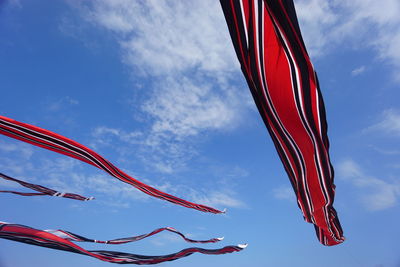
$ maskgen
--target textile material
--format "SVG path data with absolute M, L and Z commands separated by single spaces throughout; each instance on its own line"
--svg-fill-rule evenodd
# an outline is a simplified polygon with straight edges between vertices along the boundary
M 37 196 L 46 195 L 60 197 L 68 198 L 83 201 L 88 201 L 94 199 L 93 197 L 86 197 L 76 194 L 72 193 L 60 192 L 43 186 L 26 182 L 6 175 L 2 173 L 0 173 L 0 178 L 11 181 L 16 182 L 25 187 L 37 191 L 38 193 L 19 192 L 15 191 L 4 190 L 0 190 L 0 193 L 10 193 L 19 195 L 24 196 Z
M 125 173 L 100 155 L 92 150 L 77 142 L 55 133 L 29 124 L 23 123 L 0 115 L 0 134 L 2 134 L 37 146 L 75 158 L 99 168 L 116 178 L 135 187 L 145 193 L 154 197 L 169 201 L 175 204 L 205 212 L 218 213 L 222 213 L 224 212 L 204 205 L 193 203 L 158 190 L 137 180 Z
M 147 256 L 121 252 L 100 250 L 91 250 L 89 251 L 82 248 L 70 241 L 76 238 L 80 239 L 83 238 L 76 235 L 72 238 L 71 237 L 66 237 L 58 231 L 54 234 L 50 231 L 45 231 L 39 230 L 22 225 L 0 222 L 0 238 L 2 238 L 33 245 L 71 252 L 93 257 L 106 262 L 122 264 L 136 264 L 140 265 L 149 264 L 155 264 L 167 261 L 171 261 L 188 256 L 196 252 L 204 254 L 217 255 L 241 251 L 246 245 L 228 246 L 218 249 L 188 248 L 172 254 L 157 256 Z
M 314 224 L 319 241 L 325 245 L 335 245 L 344 241 L 343 232 L 333 205 L 335 192 L 334 173 L 329 156 L 329 143 L 327 135 L 327 125 L 324 104 L 320 90 L 317 77 L 303 41 L 298 23 L 293 0 L 220 0 L 232 41 L 244 75 L 260 114 L 267 128 L 290 180 L 296 195 L 298 205 L 302 212 L 306 221 Z
M 182 237 L 186 241 L 192 243 L 215 243 L 224 239 L 222 238 L 214 238 L 207 240 L 196 240 L 187 238 L 184 234 L 171 227 L 162 227 L 164 228 L 159 228 L 149 233 L 131 237 L 121 238 L 110 240 L 104 241 L 92 239 L 87 238 L 67 231 L 61 230 L 43 230 L 53 234 L 62 238 L 66 240 L 77 242 L 87 242 L 107 244 L 123 244 L 131 242 L 135 242 L 143 239 L 157 234 L 164 231 L 168 231 L 176 234 Z

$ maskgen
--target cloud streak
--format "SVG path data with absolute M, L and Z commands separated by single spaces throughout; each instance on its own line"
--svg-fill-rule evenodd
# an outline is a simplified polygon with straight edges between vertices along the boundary
M 351 75 L 354 76 L 358 76 L 364 72 L 365 72 L 366 68 L 365 66 L 361 66 L 357 68 L 355 68 L 355 69 L 351 71 Z
M 381 121 L 365 129 L 364 132 L 380 132 L 398 137 L 400 137 L 400 113 L 398 110 L 394 109 L 387 109 L 382 112 L 381 119 Z
M 277 199 L 282 200 L 286 200 L 292 202 L 296 202 L 296 199 L 295 194 L 293 191 L 293 189 L 288 186 L 280 186 L 282 187 L 275 188 L 273 191 L 273 196 Z
M 195 136 L 205 130 L 212 130 L 225 129 L 235 122 L 235 116 L 234 107 L 238 105 L 239 100 L 236 95 L 231 95 L 227 92 L 222 93 L 221 95 L 213 93 L 214 88 L 211 85 L 205 84 L 198 86 L 191 81 L 185 78 L 179 82 L 169 80 L 162 88 L 153 94 L 150 98 L 143 106 L 143 110 L 155 119 L 154 123 L 151 130 L 153 134 L 157 134 L 168 133 L 180 139 L 191 136 Z
M 211 206 L 221 207 L 223 208 L 227 207 L 234 208 L 243 208 L 247 206 L 242 201 L 235 197 L 235 193 L 229 190 L 219 191 L 213 191 L 206 194 L 201 194 L 197 191 L 191 190 L 191 192 L 189 195 L 195 202 L 200 203 Z
M 384 0 L 380 1 L 368 0 L 356 0 L 352 1 L 342 0 L 329 1 L 319 0 L 298 0 L 296 3 L 300 22 L 308 48 L 313 56 L 320 56 L 328 52 L 332 49 L 345 49 L 350 47 L 354 49 L 365 48 L 372 48 L 377 54 L 377 58 L 381 59 L 399 70 L 400 66 L 400 33 L 400 18 L 398 15 L 400 8 L 400 2 L 396 0 Z
M 238 65 L 232 49 L 223 17 L 218 2 L 214 1 L 174 1 L 170 2 L 164 1 L 130 1 L 100 0 L 93 3 L 85 12 L 85 18 L 89 21 L 112 32 L 116 37 L 121 46 L 124 62 L 135 67 L 147 75 L 173 74 L 177 72 L 184 72 L 192 68 L 212 74 L 216 71 L 234 70 L 234 66 Z
M 129 67 L 134 77 L 140 76 L 146 80 L 146 88 L 134 88 L 140 92 L 141 99 L 135 98 L 131 101 L 135 106 L 135 117 L 140 113 L 148 128 L 140 132 L 140 136 L 127 136 L 124 131 L 103 126 L 102 134 L 120 138 L 126 142 L 140 146 L 140 152 L 148 151 L 152 153 L 141 153 L 144 162 L 164 173 L 170 173 L 183 167 L 186 161 L 196 154 L 196 146 L 192 139 L 206 133 L 233 129 L 241 123 L 247 111 L 253 104 L 246 87 L 238 89 L 236 84 L 244 84 L 243 79 L 239 80 L 236 74 L 240 71 L 219 2 L 209 0 L 205 1 L 169 1 L 130 1 L 100 0 L 91 2 L 73 2 L 74 9 L 79 11 L 84 21 L 101 31 L 105 31 L 115 39 L 120 48 L 121 62 Z M 97 137 L 101 135 L 99 127 Z
M 400 183 L 396 182 L 391 183 L 371 176 L 366 175 L 358 164 L 352 160 L 346 160 L 337 165 L 338 177 L 350 182 L 355 186 L 361 189 L 365 190 L 361 198 L 362 203 L 367 210 L 374 211 L 382 210 L 390 208 L 398 204 L 400 196 Z

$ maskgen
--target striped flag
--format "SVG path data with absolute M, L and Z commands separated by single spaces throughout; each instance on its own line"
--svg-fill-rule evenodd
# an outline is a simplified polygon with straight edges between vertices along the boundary
M 289 0 L 220 0 L 233 44 L 243 72 L 260 114 L 267 128 L 286 171 L 288 175 L 297 198 L 298 205 L 302 212 L 306 221 L 314 224 L 318 238 L 323 245 L 335 245 L 344 241 L 343 232 L 333 205 L 335 190 L 333 169 L 328 153 L 329 145 L 324 104 L 319 86 L 317 77 L 303 41 L 298 22 L 293 1 Z

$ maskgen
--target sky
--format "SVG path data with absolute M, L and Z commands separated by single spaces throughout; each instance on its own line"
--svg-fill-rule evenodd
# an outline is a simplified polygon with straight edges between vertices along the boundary
M 346 241 L 338 246 L 324 247 L 318 242 L 312 225 L 305 222 L 297 205 L 286 174 L 254 104 L 238 63 L 218 1 L 204 0 L 182 1 L 63 0 L 56 1 L 0 0 L 0 114 L 56 132 L 90 147 L 132 176 L 157 188 L 191 201 L 227 210 L 225 215 L 206 214 L 152 198 L 87 164 L 0 135 L 0 172 L 16 178 L 61 190 L 96 197 L 93 201 L 85 202 L 49 197 L 25 197 L 7 194 L 0 195 L 0 221 L 22 224 L 39 229 L 63 229 L 91 238 L 103 240 L 143 234 L 159 227 L 171 226 L 196 239 L 225 236 L 219 244 L 202 244 L 205 249 L 247 243 L 248 247 L 241 252 L 218 256 L 196 254 L 161 266 L 228 266 L 232 267 L 299 266 L 344 266 L 399 267 L 400 179 L 400 90 L 400 2 L 396 0 L 296 0 L 295 4 L 306 45 L 318 74 L 326 106 L 331 146 L 330 152 L 335 171 L 336 197 L 334 204 L 342 224 Z M 0 267 L 43 266 L 110 266 L 93 258 L 0 239 Z M 117 246 L 79 244 L 88 249 L 115 250 L 147 255 L 164 255 L 192 246 L 170 233 L 163 233 L 139 242 Z M 0 181 L 0 190 L 26 190 L 6 181 Z

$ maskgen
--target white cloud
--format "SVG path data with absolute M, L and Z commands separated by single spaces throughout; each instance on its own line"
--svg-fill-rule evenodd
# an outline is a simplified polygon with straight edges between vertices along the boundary
M 132 65 L 148 74 L 162 74 L 185 71 L 192 68 L 210 72 L 232 70 L 237 64 L 219 3 L 215 1 L 155 1 L 129 1 L 99 0 L 90 5 L 85 14 L 86 19 L 114 33 L 121 46 L 125 63 Z
M 239 81 L 236 75 L 240 70 L 221 8 L 217 1 L 141 1 L 99 0 L 91 2 L 71 2 L 73 6 L 79 11 L 85 21 L 114 37 L 120 47 L 121 61 L 132 69 L 137 77 L 140 73 L 148 82 L 145 88 L 136 87 L 137 90 L 142 90 L 141 99 L 136 98 L 132 101 L 135 106 L 135 114 L 141 111 L 149 128 L 142 131 L 143 136 L 126 137 L 128 133 L 117 130 L 107 132 L 104 128 L 102 134 L 118 136 L 129 143 L 147 147 L 146 151 L 152 150 L 152 156 L 142 154 L 145 161 L 163 173 L 170 173 L 184 166 L 186 160 L 196 153 L 191 138 L 210 131 L 231 129 L 238 125 L 249 107 L 254 105 L 245 85 L 240 89 L 230 85 L 231 81 Z
M 160 246 L 170 246 L 171 243 L 174 243 L 181 242 L 181 237 L 172 233 L 168 232 L 162 232 L 156 236 L 158 237 L 150 240 L 150 241 L 153 245 Z M 193 238 L 192 235 L 188 234 L 185 234 L 185 236 L 189 238 Z
M 93 137 L 95 137 L 95 141 L 92 145 L 95 147 L 100 144 L 103 145 L 110 145 L 113 141 L 113 137 L 115 137 L 126 143 L 131 144 L 137 144 L 141 142 L 140 140 L 143 139 L 143 133 L 139 131 L 137 131 L 127 132 L 120 129 L 117 129 L 104 126 L 98 126 L 100 127 L 95 128 L 92 133 Z
M 33 166 L 31 159 L 33 158 L 34 150 L 31 145 L 26 144 L 15 140 L 10 139 L 6 137 L 4 141 L 0 140 L 0 168 L 3 173 L 10 176 L 15 175 L 21 175 L 28 171 L 32 170 Z
M 398 110 L 394 109 L 386 109 L 388 110 L 384 110 L 381 116 L 381 120 L 380 122 L 369 127 L 364 130 L 364 132 L 374 131 L 383 132 L 387 134 L 391 134 L 396 136 L 400 136 L 400 113 Z
M 17 152 L 25 159 L 27 160 L 30 159 L 33 154 L 33 150 L 31 146 L 27 144 L 21 143 L 17 143 L 13 141 L 11 142 L 5 142 L 0 140 L 0 151 L 5 152 L 3 153 Z
M 213 191 L 206 194 L 202 194 L 196 191 L 192 190 L 191 189 L 191 193 L 189 195 L 194 202 L 214 207 L 219 207 L 223 208 L 227 207 L 240 208 L 246 207 L 246 206 L 242 201 L 238 199 L 234 196 L 234 192 L 228 190 L 222 191 Z
M 342 0 L 327 1 L 323 0 L 297 0 L 296 5 L 300 22 L 307 46 L 310 48 L 311 55 L 318 56 L 325 53 L 333 48 L 339 49 L 348 48 L 350 44 L 354 49 L 358 49 L 368 47 L 374 49 L 377 53 L 377 57 L 395 66 L 397 69 L 400 68 L 400 35 L 400 18 L 398 15 L 400 11 L 400 2 L 397 0 L 384 0 L 380 1 L 370 0 L 356 0 L 352 1 Z
M 201 141 L 201 135 L 217 131 L 221 132 L 233 129 L 240 124 L 247 107 L 249 106 L 242 102 L 247 97 L 240 97 L 240 94 L 233 88 L 229 88 L 230 90 L 222 90 L 216 86 L 212 86 L 204 81 L 196 82 L 190 79 L 182 77 L 178 80 L 172 79 L 167 79 L 162 83 L 160 83 L 157 90 L 154 90 L 148 100 L 142 105 L 142 109 L 152 121 L 148 130 L 144 144 L 154 150 L 162 158 L 157 159 L 152 156 L 151 162 L 158 162 L 159 170 L 169 173 L 185 165 L 185 161 L 189 159 L 196 153 L 195 144 L 193 137 L 197 137 L 196 142 Z
M 208 84 L 195 85 L 191 79 L 183 78 L 179 81 L 168 79 L 154 91 L 142 105 L 142 109 L 149 122 L 148 127 L 139 131 L 126 131 L 119 129 L 103 126 L 96 128 L 93 132 L 95 139 L 93 146 L 113 144 L 114 137 L 126 144 L 137 146 L 135 150 L 140 152 L 142 161 L 164 173 L 171 173 L 184 167 L 186 161 L 190 160 L 192 156 L 196 154 L 195 141 L 190 137 L 197 137 L 196 142 L 202 141 L 200 135 L 214 131 L 226 131 L 234 128 L 241 122 L 240 118 L 246 106 L 240 103 L 240 97 L 228 90 L 220 91 Z M 121 153 L 126 153 L 120 148 L 115 148 Z
M 54 101 L 47 106 L 47 109 L 50 111 L 58 111 L 62 109 L 62 108 L 66 106 L 77 105 L 79 104 L 79 101 L 68 96 L 64 97 L 63 97 L 55 101 Z
M 153 132 L 151 128 L 144 132 L 134 131 L 131 132 L 113 128 L 102 126 L 94 129 L 93 134 L 94 140 L 91 146 L 97 148 L 107 146 L 111 146 L 113 150 L 117 152 L 125 159 L 134 157 L 142 161 L 144 166 L 153 170 L 157 170 L 162 173 L 172 173 L 185 166 L 185 161 L 189 160 L 194 153 L 192 146 L 187 142 L 185 142 L 174 140 L 174 136 L 166 134 Z
M 323 54 L 331 42 L 329 37 L 331 33 L 330 29 L 333 25 L 337 24 L 338 19 L 338 15 L 333 12 L 332 2 L 323 0 L 300 0 L 296 2 L 296 9 L 301 26 L 307 48 L 311 55 L 315 56 L 319 56 Z
M 384 149 L 379 147 L 371 146 L 373 145 L 369 146 L 374 150 L 384 155 L 400 155 L 400 150 L 392 149 L 394 148 L 388 149 Z
M 118 206 L 125 207 L 127 200 L 147 200 L 149 197 L 135 188 L 112 177 L 106 174 L 88 174 L 84 169 L 85 165 L 77 160 L 70 158 L 63 158 L 45 159 L 34 157 L 30 146 L 22 143 L 3 143 L 0 139 L 0 167 L 1 171 L 8 175 L 17 179 L 45 186 L 58 191 L 76 193 L 85 195 L 90 192 L 94 196 L 99 198 L 97 200 L 103 203 L 119 203 Z M 19 191 L 29 192 L 31 191 L 16 183 L 6 181 L 0 178 L 0 187 L 15 188 Z M 117 195 L 119 199 L 114 199 Z
M 364 190 L 362 197 L 362 201 L 366 209 L 373 211 L 381 210 L 389 208 L 397 205 L 400 197 L 400 183 L 397 181 L 391 183 L 371 176 L 366 175 L 362 170 L 360 166 L 352 160 L 346 160 L 341 163 L 337 165 L 338 174 L 337 176 L 350 182 L 355 186 Z
M 144 200 L 149 198 L 149 196 L 141 192 L 137 189 L 130 185 L 121 182 L 107 175 L 93 175 L 85 179 L 87 181 L 90 183 L 90 187 L 89 187 L 92 191 L 102 193 L 111 196 L 117 196 L 120 198 L 125 199 Z
M 239 100 L 236 95 L 231 95 L 227 92 L 223 95 L 218 94 L 213 91 L 217 88 L 213 88 L 209 85 L 196 85 L 188 79 L 183 78 L 181 81 L 168 81 L 163 87 L 156 91 L 144 105 L 142 109 L 155 119 L 152 128 L 152 134 L 165 133 L 171 134 L 179 139 L 183 137 L 194 136 L 205 130 L 225 129 L 233 124 L 238 115 L 234 107 L 238 105 Z
M 356 68 L 351 71 L 351 75 L 353 76 L 357 76 L 363 73 L 366 69 L 366 67 L 365 66 L 361 66 L 357 68 Z
M 94 194 L 100 194 L 104 197 L 110 198 L 117 196 L 122 199 L 127 200 L 127 199 L 142 200 L 148 199 L 148 196 L 130 185 L 126 184 L 107 174 L 82 174 L 83 170 L 82 171 L 83 164 L 74 159 L 68 158 L 61 158 L 54 160 L 43 160 L 38 164 L 37 169 L 45 179 L 40 181 L 46 185 L 60 191 L 76 193 L 84 193 L 91 192 Z
M 276 199 L 283 200 L 287 200 L 293 202 L 297 201 L 296 200 L 296 197 L 294 192 L 292 188 L 287 186 L 281 186 L 283 187 L 276 188 L 273 190 L 273 194 Z
M 224 131 L 235 128 L 240 122 L 249 107 L 254 106 L 242 76 L 236 75 L 240 70 L 221 8 L 218 2 L 212 0 L 182 1 L 139 1 L 99 0 L 90 2 L 71 1 L 71 5 L 79 11 L 83 19 L 115 39 L 120 48 L 121 62 L 128 66 L 135 77 L 141 76 L 147 86 L 135 86 L 141 96 L 130 101 L 135 104 L 135 116 L 140 117 L 142 124 L 140 130 L 129 131 L 105 126 L 96 128 L 93 133 L 96 138 L 94 145 L 114 145 L 116 140 L 124 144 L 122 149 L 115 148 L 121 153 L 132 153 L 127 150 L 135 151 L 135 158 L 139 157 L 147 168 L 168 174 L 184 169 L 187 162 L 197 153 L 196 146 L 209 132 Z M 219 205 L 229 207 L 240 207 L 245 205 L 236 198 L 232 190 L 225 189 L 221 192 L 201 193 L 191 189 L 165 184 L 157 187 L 207 205 Z M 70 33 L 73 20 L 69 19 L 65 25 Z M 240 81 L 238 77 L 242 78 L 243 87 L 238 89 L 236 85 Z M 84 27 L 76 25 L 77 31 L 81 31 Z M 235 86 L 230 85 L 235 80 Z

